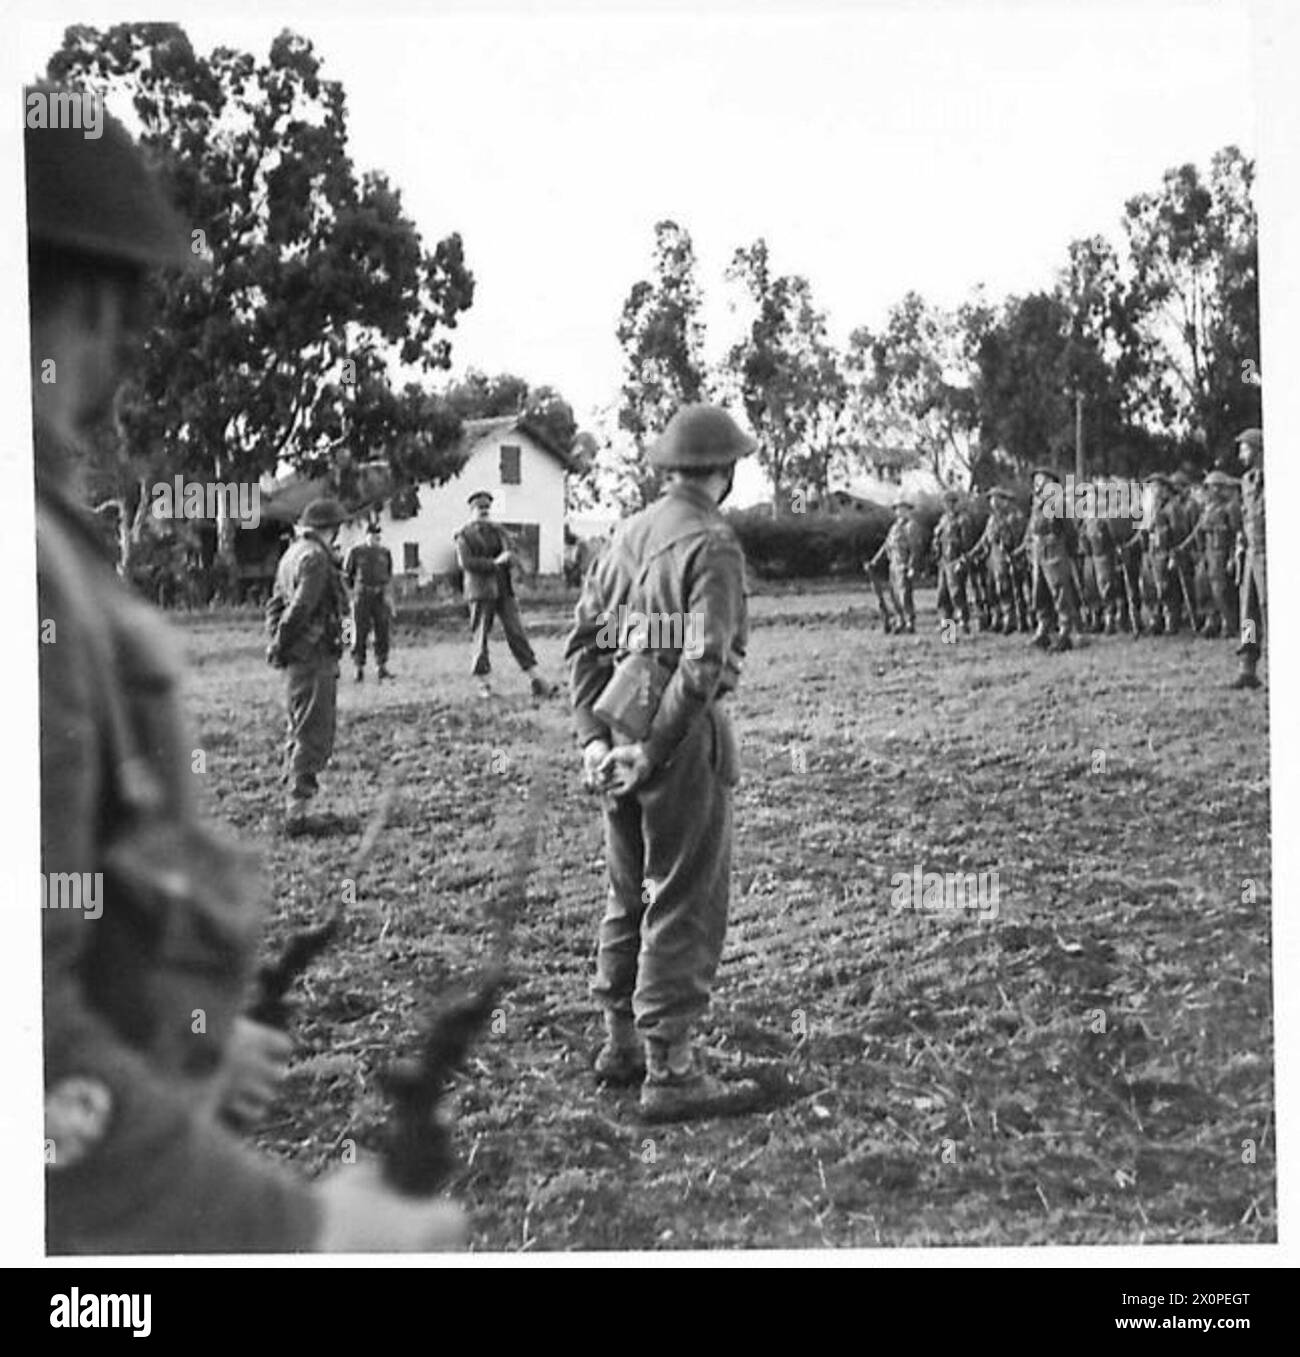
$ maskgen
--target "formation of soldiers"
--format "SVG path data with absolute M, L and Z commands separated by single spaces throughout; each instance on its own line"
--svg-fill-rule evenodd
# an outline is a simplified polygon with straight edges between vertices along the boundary
M 886 632 L 916 632 L 914 580 L 931 567 L 937 575 L 936 611 L 939 628 L 1029 634 L 1033 645 L 1055 651 L 1070 650 L 1081 632 L 1139 637 L 1193 632 L 1205 638 L 1238 637 L 1241 666 L 1234 687 L 1258 687 L 1256 670 L 1263 638 L 1266 558 L 1263 504 L 1262 431 L 1252 428 L 1239 435 L 1237 446 L 1244 470 L 1240 480 L 1217 468 L 1197 483 L 1184 471 L 1148 475 L 1139 517 L 1111 512 L 1115 500 L 1102 483 L 1073 489 L 1069 512 L 1063 512 L 1062 477 L 1050 467 L 1035 468 L 1028 507 L 1007 487 L 986 490 L 987 514 L 982 526 L 954 489 L 943 493 L 944 510 L 927 538 L 912 501 L 899 500 L 886 541 L 864 567 L 872 581 Z

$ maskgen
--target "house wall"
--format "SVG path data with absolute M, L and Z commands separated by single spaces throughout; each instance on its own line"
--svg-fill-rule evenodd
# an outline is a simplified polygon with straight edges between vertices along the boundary
M 537 524 L 539 532 L 539 574 L 559 575 L 563 568 L 563 547 L 565 471 L 560 462 L 518 429 L 489 433 L 475 443 L 459 476 L 437 487 L 420 486 L 420 511 L 414 518 L 394 520 L 387 506 L 380 516 L 382 539 L 393 554 L 395 571 L 403 575 L 404 543 L 417 543 L 419 550 L 419 582 L 456 571 L 454 537 L 472 515 L 466 501 L 472 491 L 483 488 L 493 494 L 492 519 L 502 523 Z M 500 449 L 503 444 L 520 447 L 520 485 L 501 484 Z M 364 524 L 345 526 L 340 538 L 344 551 L 364 537 Z

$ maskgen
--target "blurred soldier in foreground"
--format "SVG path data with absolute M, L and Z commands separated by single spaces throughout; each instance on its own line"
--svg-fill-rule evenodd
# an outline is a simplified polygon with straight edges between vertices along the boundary
M 118 580 L 77 497 L 76 470 L 92 430 L 109 414 L 131 345 L 140 339 L 148 268 L 193 266 L 186 234 L 121 125 L 106 118 L 102 138 L 88 141 L 78 130 L 28 129 L 25 134 L 40 618 L 41 852 L 43 881 L 72 879 L 101 894 L 95 915 L 68 907 L 43 910 L 47 1248 L 54 1254 L 397 1249 L 425 1249 L 459 1243 L 465 1229 L 460 1209 L 442 1202 L 413 1204 L 384 1189 L 369 1166 L 344 1167 L 315 1186 L 245 1147 L 221 1123 L 255 1118 L 273 1098 L 286 1070 L 288 1039 L 239 1017 L 254 954 L 261 900 L 246 857 L 203 819 L 196 801 L 191 738 L 178 700 L 179 648 L 159 615 Z
M 739 541 L 717 509 L 732 486 L 735 464 L 754 444 L 719 407 L 695 405 L 680 408 L 649 453 L 650 463 L 669 472 L 669 487 L 657 502 L 620 524 L 611 545 L 587 575 L 567 645 L 576 728 L 587 786 L 604 793 L 609 894 L 600 932 L 593 992 L 605 1013 L 607 1039 L 596 1060 L 596 1075 L 608 1083 L 631 1083 L 642 1077 L 641 1110 L 651 1120 L 671 1120 L 741 1109 L 759 1092 L 752 1080 L 723 1081 L 700 1068 L 691 1035 L 707 1008 L 725 937 L 730 887 L 733 793 L 739 774 L 737 743 L 724 699 L 736 688 L 747 642 L 744 560 Z
M 946 490 L 943 496 L 944 510 L 933 531 L 932 548 L 938 571 L 938 590 L 936 604 L 940 619 L 940 626 L 953 620 L 955 614 L 960 616 L 963 632 L 970 633 L 970 606 L 966 589 L 967 577 L 966 552 L 971 545 L 967 517 L 960 507 L 958 493 L 954 490 Z
M 335 552 L 340 527 L 347 517 L 339 502 L 322 498 L 307 505 L 300 517 L 294 540 L 278 564 L 273 592 L 266 606 L 267 660 L 286 674 L 288 722 L 283 778 L 289 785 L 286 826 L 290 830 L 301 828 L 320 785 L 318 780 L 332 756 L 336 732 L 339 659 L 343 652 L 343 622 L 348 600 Z
M 919 532 L 912 516 L 913 506 L 910 501 L 900 500 L 894 506 L 895 516 L 884 543 L 864 568 L 871 576 L 876 587 L 886 632 L 897 631 L 915 632 L 915 609 L 912 584 L 916 565 L 920 555 Z M 878 563 L 887 556 L 887 597 L 875 573 Z
M 1031 643 L 1043 649 L 1066 652 L 1074 647 L 1073 635 L 1079 629 L 1078 598 L 1075 567 L 1076 539 L 1072 521 L 1066 517 L 1060 504 L 1053 506 L 1052 483 L 1060 484 L 1060 476 L 1051 468 L 1039 467 L 1034 472 L 1032 501 L 1028 525 L 1019 552 L 1029 555 L 1031 575 L 1031 598 L 1038 622 Z M 1058 630 L 1054 639 L 1049 634 L 1053 626 Z
M 394 572 L 391 551 L 381 543 L 381 530 L 378 522 L 371 522 L 366 529 L 366 541 L 352 547 L 345 560 L 343 570 L 345 582 L 353 592 L 352 616 L 353 624 L 352 652 L 356 682 L 363 682 L 369 633 L 374 630 L 374 645 L 379 681 L 393 678 L 387 667 L 390 645 L 390 624 L 392 613 L 390 594 Z
M 489 644 L 493 623 L 499 615 L 510 652 L 529 679 L 532 695 L 544 699 L 553 696 L 557 688 L 537 671 L 537 661 L 526 632 L 514 592 L 511 544 L 505 532 L 490 520 L 492 495 L 484 489 L 470 494 L 468 502 L 475 516 L 455 537 L 457 559 L 463 574 L 463 595 L 469 606 L 470 623 L 475 645 L 472 673 L 480 680 L 480 695 L 491 697 Z
M 1231 576 L 1233 554 L 1241 527 L 1239 511 L 1233 499 L 1235 483 L 1229 475 L 1217 470 L 1207 474 L 1205 485 L 1210 498 L 1191 532 L 1175 549 L 1178 555 L 1190 554 L 1199 548 L 1210 600 L 1201 629 L 1201 635 L 1212 638 L 1230 634 L 1237 617 L 1237 597 Z
M 1241 532 L 1238 546 L 1240 614 L 1239 672 L 1231 686 L 1235 688 L 1256 688 L 1261 685 L 1256 672 L 1259 658 L 1267 632 L 1267 593 L 1263 447 L 1263 435 L 1260 429 L 1252 428 L 1243 432 L 1237 439 L 1238 455 L 1245 469 L 1241 481 Z

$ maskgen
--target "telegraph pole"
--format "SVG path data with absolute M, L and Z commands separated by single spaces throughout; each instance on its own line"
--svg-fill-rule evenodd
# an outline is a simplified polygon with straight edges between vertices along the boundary
M 1080 390 L 1076 390 L 1075 397 L 1075 477 L 1076 483 L 1082 483 L 1085 479 L 1085 457 L 1083 427 L 1083 395 Z

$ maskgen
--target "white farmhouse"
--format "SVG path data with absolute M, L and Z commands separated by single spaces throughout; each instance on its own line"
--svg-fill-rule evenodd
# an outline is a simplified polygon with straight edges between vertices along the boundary
M 415 584 L 456 571 L 454 536 L 470 517 L 467 496 L 480 488 L 493 494 L 492 519 L 513 536 L 528 573 L 561 575 L 564 562 L 565 478 L 571 466 L 567 455 L 516 416 L 465 420 L 457 456 L 464 459 L 460 473 L 445 484 L 419 487 L 419 512 L 412 517 L 393 517 L 391 502 L 379 514 L 383 542 L 391 550 L 396 574 Z M 344 526 L 339 541 L 344 552 L 364 536 L 365 517 Z

